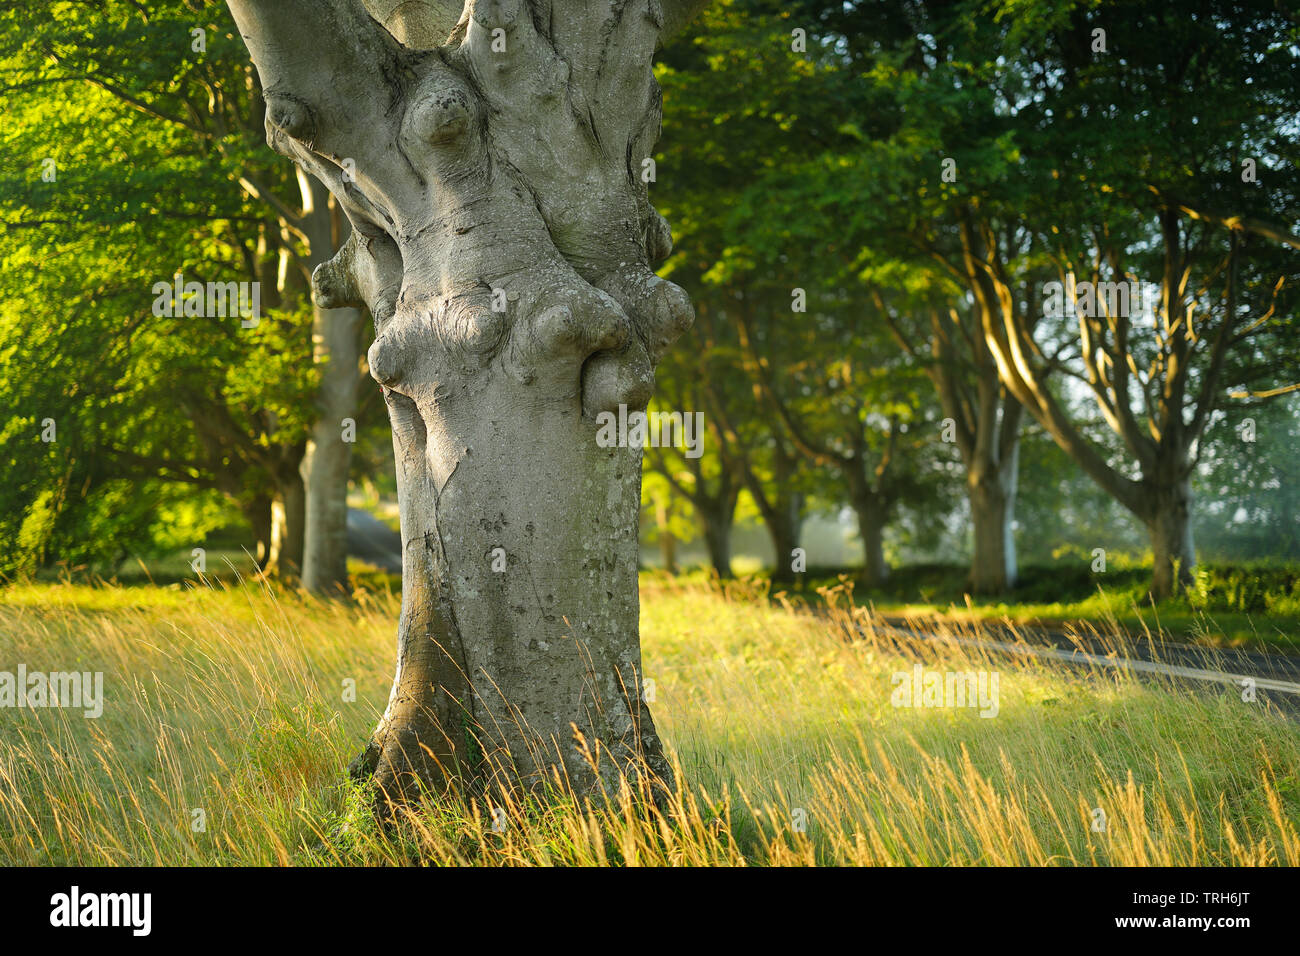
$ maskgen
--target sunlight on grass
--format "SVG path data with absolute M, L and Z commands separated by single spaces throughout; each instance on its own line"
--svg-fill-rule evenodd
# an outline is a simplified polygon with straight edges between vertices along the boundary
M 655 683 L 654 713 L 685 786 L 659 808 L 621 792 L 586 807 L 561 796 L 545 805 L 508 805 L 503 819 L 476 802 L 441 800 L 386 831 L 374 825 L 364 790 L 347 782 L 343 768 L 359 750 L 388 697 L 398 602 L 392 594 L 359 592 L 351 605 L 333 605 L 255 584 L 215 589 L 94 588 L 70 584 L 20 585 L 0 593 L 0 669 L 104 671 L 107 702 L 101 719 L 85 719 L 79 710 L 0 709 L 0 864 L 636 864 L 1060 864 L 1181 865 L 1300 864 L 1300 737 L 1294 724 L 1228 688 L 1196 693 L 1146 685 L 1113 670 L 1070 680 L 1057 665 L 1029 658 L 987 658 L 968 648 L 898 639 L 833 592 L 829 616 L 817 617 L 770 605 L 742 584 L 720 589 L 651 575 L 643 584 L 645 671 Z M 894 708 L 891 676 L 917 663 L 928 669 L 1000 673 L 999 714 L 987 720 L 970 708 Z M 356 681 L 356 702 L 344 701 L 345 680 Z

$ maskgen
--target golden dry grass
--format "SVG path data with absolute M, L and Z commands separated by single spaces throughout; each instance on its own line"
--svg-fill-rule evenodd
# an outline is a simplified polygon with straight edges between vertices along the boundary
M 364 791 L 347 783 L 342 769 L 359 748 L 387 697 L 398 605 L 391 594 L 361 593 L 352 605 L 331 605 L 259 585 L 198 590 L 31 584 L 0 591 L 0 669 L 104 671 L 107 702 L 102 718 L 85 719 L 79 710 L 0 709 L 0 863 L 103 865 L 201 864 L 740 865 L 1228 865 L 1300 863 L 1300 726 L 1227 687 L 1198 693 L 1141 683 L 1117 670 L 1077 675 L 1032 658 L 991 657 L 958 645 L 899 640 L 831 594 L 832 616 L 818 619 L 767 603 L 744 585 L 721 589 L 654 577 L 643 584 L 645 675 L 655 681 L 654 713 L 683 783 L 668 806 L 658 810 L 624 792 L 587 807 L 562 798 L 544 805 L 508 806 L 504 832 L 494 832 L 492 812 L 476 802 L 439 801 L 385 832 L 373 824 Z M 928 669 L 999 672 L 1000 712 L 988 720 L 969 708 L 894 708 L 891 677 L 918 662 Z M 356 682 L 356 703 L 342 699 L 346 679 Z M 1097 807 L 1105 813 L 1105 830 L 1094 830 Z

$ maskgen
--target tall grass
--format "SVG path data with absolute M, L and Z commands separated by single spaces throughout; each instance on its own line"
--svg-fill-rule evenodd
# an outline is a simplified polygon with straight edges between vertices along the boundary
M 365 790 L 347 782 L 342 769 L 362 745 L 388 695 L 398 603 L 392 593 L 362 593 L 349 605 L 327 604 L 260 584 L 190 589 L 91 587 L 67 583 L 16 585 L 0 593 L 0 669 L 104 671 L 107 702 L 102 718 L 86 720 L 79 710 L 0 709 L 0 862 L 14 864 L 148 865 L 153 864 L 743 865 L 794 864 L 941 865 L 1226 865 L 1300 863 L 1300 730 L 1285 717 L 1229 688 L 1196 692 L 1141 683 L 1121 671 L 1073 672 L 1031 657 L 989 657 L 967 646 L 900 638 L 831 592 L 829 616 L 816 617 L 772 605 L 744 586 L 717 588 L 653 577 L 643 583 L 645 675 L 655 681 L 655 718 L 678 769 L 678 790 L 658 807 L 625 791 L 582 806 L 571 798 L 499 808 L 449 799 L 425 805 L 389 830 L 375 826 Z M 894 708 L 892 675 L 920 662 L 926 669 L 999 672 L 1000 709 L 993 719 L 964 708 Z M 345 680 L 356 681 L 356 702 L 344 701 Z

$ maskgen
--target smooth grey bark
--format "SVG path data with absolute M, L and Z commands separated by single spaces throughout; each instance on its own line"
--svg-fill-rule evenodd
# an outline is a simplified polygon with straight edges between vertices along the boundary
M 566 4 L 471 1 L 456 19 L 446 42 L 421 53 L 449 20 L 446 4 L 407 4 L 397 25 L 393 9 L 376 11 L 394 26 L 391 35 L 352 0 L 228 0 L 268 99 L 268 141 L 326 183 L 351 220 L 353 233 L 336 258 L 315 270 L 315 297 L 325 309 L 364 304 L 377 323 L 368 366 L 384 393 L 393 430 L 404 555 L 397 673 L 386 711 L 355 770 L 373 775 L 384 807 L 426 789 L 540 788 L 557 779 L 580 794 L 614 784 L 623 774 L 647 784 L 671 785 L 671 773 L 641 691 L 637 578 L 641 449 L 597 446 L 597 413 L 645 408 L 658 358 L 694 318 L 686 293 L 650 270 L 671 248 L 667 223 L 650 207 L 640 169 L 659 133 L 661 104 L 650 61 L 662 30 L 698 4 L 588 0 Z
M 345 440 L 344 421 L 351 420 L 356 427 L 360 312 L 350 309 L 317 309 L 313 327 L 317 360 L 321 365 L 321 379 L 317 402 L 319 416 L 310 433 L 302 465 L 305 494 L 304 548 L 302 582 L 305 589 L 320 594 L 335 594 L 345 591 L 348 583 L 346 522 L 348 481 L 352 457 L 352 442 Z
M 1017 581 L 1018 568 L 1013 529 L 1014 511 L 1018 485 L 1020 437 L 1023 409 L 1013 396 L 999 386 L 994 368 L 991 376 L 982 375 L 977 385 L 980 409 L 972 416 L 964 416 L 958 420 L 966 423 L 958 427 L 958 445 L 966 470 L 968 494 L 972 517 L 972 555 L 969 584 L 975 594 L 999 594 L 1013 587 Z
M 357 422 L 362 311 L 356 307 L 328 308 L 313 303 L 313 360 L 321 374 L 316 404 L 318 415 L 309 435 L 301 469 L 305 490 L 304 550 L 302 568 L 302 587 L 317 594 L 339 594 L 347 591 L 347 494 L 353 444 L 345 434 L 345 421 Z M 340 243 L 334 238 L 341 230 L 344 239 L 350 228 L 333 215 L 328 191 L 315 179 L 299 172 L 304 212 L 302 229 L 309 239 L 310 263 L 313 268 L 329 260 Z

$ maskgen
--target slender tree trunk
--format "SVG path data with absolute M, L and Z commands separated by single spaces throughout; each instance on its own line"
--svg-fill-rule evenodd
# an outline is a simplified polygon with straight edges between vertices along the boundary
M 796 575 L 792 568 L 793 550 L 798 546 L 801 523 L 801 496 L 796 492 L 789 491 L 788 487 L 794 473 L 794 463 L 791 457 L 777 452 L 774 463 L 774 486 L 770 494 L 747 463 L 742 464 L 745 482 L 759 511 L 774 548 L 773 582 L 785 584 L 795 580 Z
M 999 594 L 1014 586 L 1017 575 L 1017 561 L 1013 531 L 1014 511 L 1018 480 L 1018 441 L 1007 456 L 993 469 L 972 469 L 968 471 L 968 491 L 972 515 L 973 545 L 969 585 L 975 594 Z
M 1193 583 L 1196 562 L 1191 520 L 1192 493 L 1189 478 L 1172 483 L 1156 493 L 1153 517 L 1148 523 L 1154 559 L 1152 598 L 1162 600 L 1178 593 Z
M 777 583 L 789 583 L 798 577 L 793 570 L 793 550 L 798 547 L 801 522 L 798 500 L 796 494 L 778 498 L 769 514 L 763 516 L 774 548 L 775 560 L 772 580 Z
M 797 545 L 792 528 L 768 525 L 769 535 L 773 543 L 775 558 L 772 579 L 775 583 L 788 583 L 796 579 L 796 575 L 793 570 L 793 559 L 792 552 Z
M 271 511 L 272 524 L 270 556 L 267 563 L 267 569 L 288 580 L 296 579 L 301 573 L 303 559 L 306 510 L 305 488 L 301 475 L 297 470 L 287 471 L 277 479 L 276 494 L 272 502 Z
M 656 500 L 655 507 L 657 530 L 657 535 L 663 569 L 670 574 L 676 574 L 678 570 L 676 556 L 676 538 L 670 530 L 670 517 L 667 503 L 662 498 Z
M 355 400 L 356 374 L 335 375 L 327 368 L 322 382 L 319 397 L 322 408 L 321 416 L 311 430 L 302 466 L 305 495 L 304 549 L 302 583 L 305 588 L 317 594 L 338 594 L 346 592 L 348 582 L 347 565 L 347 494 L 353 444 L 344 437 L 344 428 L 355 429 Z M 342 331 L 336 327 L 330 330 L 327 318 L 325 334 Z M 353 415 L 339 413 L 350 410 Z
M 688 459 L 694 478 L 694 492 L 691 499 L 705 542 L 711 565 L 721 580 L 733 577 L 731 567 L 731 536 L 741 485 L 734 463 L 724 459 L 721 472 L 718 476 L 715 489 L 711 491 L 706 487 L 705 475 L 698 461 Z
M 670 786 L 671 774 L 641 692 L 637 576 L 641 450 L 605 446 L 598 439 L 601 416 L 646 407 L 658 359 L 694 318 L 686 293 L 650 271 L 672 248 L 667 224 L 649 205 L 644 174 L 663 112 L 650 61 L 662 32 L 681 26 L 698 2 L 587 0 L 551 14 L 525 0 L 470 0 L 463 12 L 445 3 L 369 2 L 382 27 L 354 0 L 227 0 L 259 72 L 267 104 L 268 141 L 326 183 L 351 220 L 353 233 L 336 258 L 316 269 L 313 288 L 323 309 L 365 304 L 377 324 L 368 366 L 383 388 L 393 430 L 404 555 L 397 672 L 387 709 L 355 770 L 376 780 L 382 809 L 424 790 L 541 788 L 557 780 L 580 793 L 613 787 L 620 777 Z
M 279 252 L 267 239 L 267 226 L 263 224 L 258 226 L 258 238 L 255 253 L 255 259 L 260 296 L 260 305 L 262 309 L 272 309 L 281 307 L 279 272 Z
M 338 594 L 347 592 L 347 494 L 358 407 L 361 310 L 353 307 L 329 309 L 313 305 L 313 360 L 321 375 L 317 398 L 318 418 L 309 436 L 301 469 L 306 491 L 306 508 L 302 585 L 317 594 Z M 307 214 L 304 228 L 310 238 L 313 266 L 326 262 L 335 251 L 335 231 L 329 193 L 318 181 L 299 170 L 299 181 Z
M 356 430 L 360 312 L 356 308 L 328 309 L 315 308 L 314 337 L 321 378 L 317 398 L 319 417 L 310 432 L 300 471 L 305 487 L 305 512 L 302 584 L 310 591 L 321 594 L 338 594 L 347 590 L 347 490 Z
M 735 507 L 728 509 L 724 506 L 713 510 L 700 509 L 705 541 L 709 556 L 710 563 L 720 578 L 729 579 L 733 576 L 731 566 L 731 546 L 730 541 Z
M 793 546 L 798 547 L 802 539 L 802 530 L 804 523 L 804 508 L 805 504 L 804 495 L 796 492 L 789 495 L 785 502 L 785 506 L 790 516 L 790 526 L 791 542 Z
M 659 540 L 661 560 L 664 570 L 672 574 L 677 574 L 678 568 L 676 553 L 676 538 L 671 532 L 665 531 L 660 534 Z
M 242 510 L 252 532 L 254 557 L 260 570 L 265 570 L 269 568 L 272 552 L 273 522 L 272 513 L 273 503 L 270 495 L 258 495 L 243 505 Z
M 855 505 L 860 534 L 864 548 L 864 581 L 869 586 L 880 586 L 889 578 L 890 570 L 884 554 L 884 531 L 886 523 L 886 513 L 873 502 L 862 501 Z

